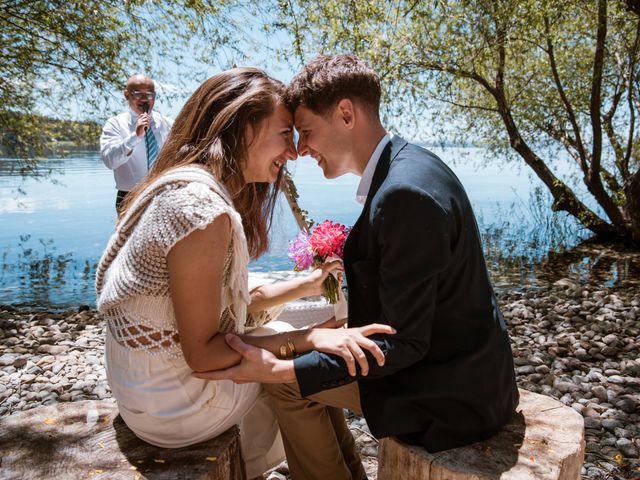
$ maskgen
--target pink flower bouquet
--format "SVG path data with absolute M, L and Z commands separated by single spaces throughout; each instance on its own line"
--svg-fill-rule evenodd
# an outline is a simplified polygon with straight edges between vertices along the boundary
M 310 234 L 305 232 L 300 232 L 293 240 L 289 241 L 288 257 L 295 263 L 294 270 L 301 271 L 313 267 L 317 267 L 328 261 L 343 258 L 344 244 L 350 229 L 344 225 L 327 220 L 314 227 Z M 324 295 L 329 303 L 336 304 L 339 298 L 339 285 L 335 276 L 329 275 L 324 282 Z

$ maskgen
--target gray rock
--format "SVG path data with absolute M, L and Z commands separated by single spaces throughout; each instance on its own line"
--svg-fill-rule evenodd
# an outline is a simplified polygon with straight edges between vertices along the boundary
M 586 442 L 586 444 L 585 448 L 586 452 L 599 452 L 601 448 L 599 443 L 594 441 L 590 441 L 592 442 Z M 590 468 L 589 471 L 591 470 Z
M 584 405 L 576 402 L 570 405 L 571 407 L 572 408 L 579 413 L 582 414 L 582 413 L 584 409 Z
M 532 365 L 536 366 L 540 365 L 544 365 L 544 360 L 542 360 L 539 356 L 535 355 L 533 355 L 529 357 L 529 363 Z
M 611 357 L 615 357 L 619 352 L 617 348 L 610 346 L 606 346 L 601 349 L 601 353 L 606 356 Z
M 585 417 L 584 420 L 585 428 L 598 429 L 602 428 L 601 427 L 601 421 L 599 418 L 595 417 Z
M 65 364 L 62 362 L 55 362 L 52 366 L 52 372 L 55 376 L 56 375 L 65 367 Z
M 598 382 L 603 383 L 607 380 L 605 376 L 599 371 L 593 369 L 587 374 L 586 379 L 586 381 L 594 383 L 594 382 Z
M 563 393 L 567 393 L 572 392 L 578 390 L 577 386 L 570 382 L 564 381 L 556 381 L 554 386 L 559 392 Z
M 601 440 L 600 443 L 601 446 L 615 446 L 617 441 L 616 437 L 614 436 L 608 436 Z
M 632 445 L 627 445 L 623 447 L 619 447 L 623 455 L 628 458 L 636 459 L 640 457 L 638 449 L 635 445 L 631 444 Z
M 525 375 L 534 373 L 535 371 L 534 367 L 530 365 L 525 365 L 516 368 L 516 373 L 519 375 Z
M 0 366 L 4 367 L 8 366 L 12 366 L 15 361 L 16 361 L 17 357 L 17 355 L 8 353 L 1 356 L 0 357 Z
M 601 402 L 605 402 L 608 401 L 607 392 L 606 390 L 602 385 L 592 386 L 591 391 Z
M 592 357 L 591 356 L 586 350 L 582 348 L 579 348 L 575 350 L 574 355 L 580 360 L 584 361 L 588 360 Z
M 602 420 L 601 424 L 603 428 L 609 431 L 614 432 L 616 428 L 622 428 L 623 424 L 619 420 L 607 418 Z
M 625 378 L 619 375 L 612 375 L 607 378 L 608 383 L 609 382 L 615 384 L 622 384 L 626 383 L 626 382 Z
M 92 355 L 88 355 L 86 356 L 85 357 L 85 361 L 87 365 L 98 365 L 101 363 L 99 358 L 96 356 Z
M 528 359 L 524 357 L 514 357 L 514 365 L 517 366 L 521 366 L 528 365 L 529 363 Z
M 615 435 L 619 438 L 623 438 L 628 439 L 633 437 L 633 435 L 631 431 L 625 428 L 615 428 L 614 431 Z
M 70 348 L 69 347 L 61 345 L 42 345 L 36 350 L 40 353 L 46 353 L 52 355 L 57 355 L 66 351 Z
M 634 414 L 637 408 L 636 402 L 630 398 L 624 398 L 614 403 L 614 404 L 617 408 L 628 414 Z
M 633 443 L 632 441 L 626 438 L 621 438 L 617 440 L 616 445 L 616 446 L 621 447 L 625 446 L 630 445 Z

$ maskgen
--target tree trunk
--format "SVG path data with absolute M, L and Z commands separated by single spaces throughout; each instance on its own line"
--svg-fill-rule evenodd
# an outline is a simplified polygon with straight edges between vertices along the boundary
M 298 193 L 292 178 L 288 172 L 285 172 L 282 184 L 282 189 L 294 217 L 298 226 L 302 231 L 309 232 L 312 222 L 309 220 L 307 211 L 301 209 L 298 203 Z
M 584 424 L 582 416 L 572 409 L 549 397 L 520 389 L 520 404 L 512 420 L 490 439 L 470 445 L 432 454 L 419 447 L 403 444 L 391 436 L 380 441 L 378 472 L 378 480 L 497 480 L 543 479 L 548 480 L 579 480 L 584 456 L 585 443 Z
M 634 174 L 627 179 L 625 186 L 626 204 L 626 210 L 631 221 L 631 232 L 633 241 L 638 245 L 640 245 L 640 169 Z

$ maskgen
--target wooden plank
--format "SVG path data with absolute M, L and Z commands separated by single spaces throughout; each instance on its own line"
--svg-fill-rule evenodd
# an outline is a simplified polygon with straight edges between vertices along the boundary
M 520 404 L 514 417 L 499 433 L 486 441 L 463 447 L 432 454 L 421 448 L 404 444 L 393 438 L 381 439 L 379 450 L 378 480 L 525 480 L 529 479 L 544 480 L 579 480 L 584 456 L 585 443 L 583 418 L 576 411 L 549 397 L 520 389 Z
M 65 479 L 69 478 L 98 479 L 145 479 L 242 480 L 246 478 L 241 454 L 238 428 L 234 427 L 214 439 L 187 447 L 176 449 L 166 449 L 153 446 L 137 438 L 118 414 L 116 405 L 110 402 L 83 401 L 38 408 L 17 413 L 0 419 L 0 478 L 40 479 Z

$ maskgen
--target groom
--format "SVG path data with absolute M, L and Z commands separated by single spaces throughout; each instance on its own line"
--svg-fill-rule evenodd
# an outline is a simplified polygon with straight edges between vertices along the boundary
M 362 410 L 371 431 L 377 437 L 392 436 L 434 452 L 473 443 L 491 436 L 510 420 L 519 401 L 507 331 L 488 277 L 475 218 L 462 185 L 449 168 L 434 154 L 385 131 L 379 119 L 380 86 L 377 74 L 361 60 L 351 55 L 320 56 L 305 66 L 288 87 L 288 102 L 295 114 L 299 154 L 313 157 L 329 180 L 350 172 L 362 177 L 356 196 L 365 205 L 347 240 L 344 251 L 344 262 L 349 294 L 349 327 L 356 327 L 377 322 L 395 327 L 396 335 L 373 337 L 386 355 L 383 367 L 370 358 L 368 375 L 350 376 L 342 359 L 314 351 L 290 360 L 279 360 L 232 338 L 229 343 L 244 354 L 244 362 L 223 374 L 237 381 L 264 381 L 277 414 L 293 479 L 366 479 L 341 409 Z M 272 382 L 293 378 L 297 382 L 279 385 Z

